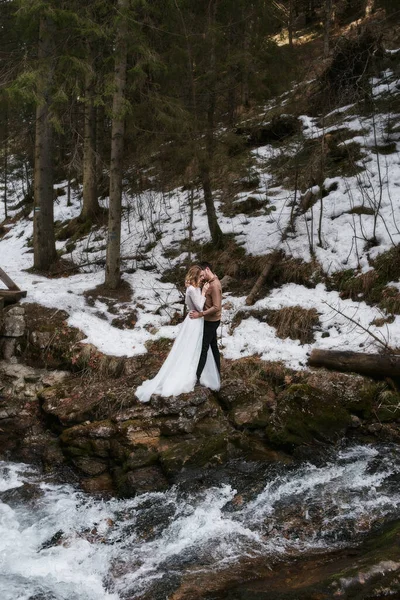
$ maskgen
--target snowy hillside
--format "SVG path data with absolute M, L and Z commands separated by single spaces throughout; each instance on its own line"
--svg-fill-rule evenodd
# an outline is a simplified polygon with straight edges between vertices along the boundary
M 216 193 L 219 223 L 224 233 L 232 234 L 248 255 L 260 256 L 280 247 L 290 257 L 311 261 L 310 247 L 325 276 L 347 269 L 358 269 L 361 275 L 371 270 L 370 261 L 400 243 L 400 115 L 384 110 L 386 100 L 400 94 L 400 80 L 388 69 L 372 82 L 374 95 L 382 109 L 378 114 L 365 116 L 355 114 L 356 106 L 346 106 L 326 116 L 323 121 L 304 115 L 300 117 L 303 140 L 321 139 L 340 129 L 346 132 L 342 145 L 360 144 L 360 153 L 355 174 L 331 176 L 325 179 L 323 203 L 318 185 L 309 191 L 315 198 L 308 210 L 297 215 L 294 229 L 283 242 L 281 237 L 291 218 L 294 190 L 278 184 L 272 166 L 277 155 L 294 155 L 299 150 L 296 142 L 288 143 L 284 149 L 269 145 L 252 150 L 254 171 L 259 181 L 255 190 L 237 193 L 234 205 L 251 196 L 259 200 L 260 209 L 253 214 L 234 214 L 228 217 Z M 70 324 L 82 330 L 89 341 L 106 354 L 131 356 L 146 352 L 145 343 L 150 340 L 175 337 L 179 326 L 169 324 L 175 312 L 182 312 L 182 293 L 174 284 L 161 281 L 164 271 L 182 265 L 181 290 L 187 256 L 180 246 L 187 238 L 190 210 L 188 193 L 178 188 L 167 194 L 149 191 L 137 196 L 125 195 L 122 247 L 124 278 L 133 290 L 131 303 L 121 302 L 116 309 L 121 316 L 135 310 L 137 318 L 134 328 L 121 330 L 111 324 L 116 315 L 100 298 L 89 303 L 84 294 L 104 281 L 103 267 L 95 264 L 105 256 L 105 229 L 94 231 L 67 250 L 68 242 L 57 242 L 57 249 L 81 267 L 81 274 L 49 279 L 25 271 L 33 265 L 29 242 L 32 236 L 32 217 L 5 224 L 7 232 L 0 240 L 0 265 L 28 294 L 25 301 L 68 311 Z M 225 291 L 221 345 L 224 358 L 235 359 L 255 354 L 266 360 L 279 360 L 294 368 L 303 368 L 312 348 L 379 351 L 380 346 L 363 328 L 367 329 L 393 348 L 400 347 L 400 315 L 380 327 L 370 323 L 387 316 L 378 308 L 361 301 L 341 299 L 339 291 L 328 290 L 323 282 L 311 288 L 288 282 L 248 308 L 244 296 Z M 275 328 L 255 318 L 253 311 L 293 306 L 316 309 L 320 318 L 313 344 L 301 344 L 299 340 L 277 338 Z M 194 217 L 194 240 L 200 243 L 209 242 L 209 236 L 205 209 L 197 196 Z M 67 207 L 65 194 L 59 196 L 55 209 L 55 219 L 64 223 L 80 213 L 80 199 L 73 196 L 71 207 Z M 252 316 L 242 319 L 235 329 L 230 325 L 238 310 L 251 310 Z M 15 203 L 22 199 L 20 191 L 16 185 L 13 192 Z M 392 281 L 389 285 L 400 290 L 400 281 Z M 0 222 L 5 217 L 0 206 Z M 56 186 L 65 190 L 66 183 Z

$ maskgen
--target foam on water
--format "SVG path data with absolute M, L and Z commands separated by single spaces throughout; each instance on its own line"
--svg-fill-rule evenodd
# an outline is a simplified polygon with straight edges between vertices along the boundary
M 5 600 L 28 600 L 36 595 L 47 600 L 116 600 L 120 598 L 140 598 L 143 592 L 158 587 L 152 598 L 164 598 L 168 595 L 162 588 L 186 570 L 218 570 L 245 557 L 264 555 L 275 559 L 286 552 L 295 553 L 353 543 L 379 519 L 398 517 L 400 513 L 400 447 L 386 446 L 381 448 L 357 447 L 340 452 L 323 466 L 305 464 L 295 467 L 282 467 L 279 474 L 265 473 L 263 481 L 252 483 L 252 492 L 238 477 L 234 480 L 242 499 L 236 503 L 237 489 L 228 483 L 194 492 L 184 486 L 174 488 L 164 493 L 145 494 L 130 500 L 96 500 L 67 485 L 55 485 L 40 479 L 40 474 L 25 465 L 0 463 L 0 564 L 0 599 Z M 35 487 L 39 493 L 23 496 L 26 484 Z

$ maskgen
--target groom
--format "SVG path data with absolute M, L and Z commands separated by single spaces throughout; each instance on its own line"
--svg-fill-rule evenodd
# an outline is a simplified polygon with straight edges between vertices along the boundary
M 197 377 L 197 381 L 199 381 L 203 370 L 206 363 L 208 350 L 210 346 L 214 357 L 218 372 L 220 372 L 220 356 L 217 341 L 217 331 L 220 324 L 222 299 L 222 291 L 221 284 L 217 276 L 213 273 L 211 264 L 207 262 L 201 262 L 199 266 L 202 268 L 202 278 L 204 282 L 208 282 L 209 286 L 206 294 L 206 298 L 203 311 L 191 311 L 189 315 L 191 319 L 204 317 L 204 327 L 202 347 L 201 353 L 196 373 Z

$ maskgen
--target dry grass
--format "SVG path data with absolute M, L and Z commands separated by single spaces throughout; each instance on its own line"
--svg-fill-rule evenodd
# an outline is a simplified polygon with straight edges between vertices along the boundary
M 277 392 L 290 382 L 291 384 L 296 377 L 296 373 L 280 362 L 270 362 L 262 360 L 257 356 L 252 356 L 234 360 L 222 359 L 221 371 L 224 380 L 231 379 L 240 379 L 256 385 L 260 387 L 273 387 Z
M 373 325 L 377 327 L 381 327 L 386 324 L 390 324 L 394 322 L 395 318 L 394 315 L 390 315 L 386 317 L 376 318 L 372 321 L 371 321 L 370 325 Z
M 283 339 L 288 338 L 295 340 L 299 339 L 301 344 L 306 344 L 314 342 L 314 330 L 319 324 L 319 317 L 316 309 L 308 309 L 298 306 L 292 307 L 285 307 L 279 310 L 271 311 L 267 321 L 270 325 L 276 328 L 277 336 Z
M 266 309 L 262 310 L 253 309 L 249 310 L 239 310 L 234 316 L 231 323 L 230 332 L 231 334 L 243 320 L 252 317 L 257 319 L 261 322 L 265 322 L 275 328 L 277 336 L 282 339 L 291 338 L 289 339 L 300 340 L 301 345 L 314 342 L 314 329 L 321 324 L 319 322 L 319 317 L 316 309 L 306 309 L 300 306 L 294 306 L 292 307 L 287 307 L 277 310 Z
M 271 278 L 273 281 L 275 286 L 280 286 L 287 283 L 293 283 L 302 285 L 308 288 L 313 288 L 318 283 L 323 280 L 324 275 L 320 264 L 314 259 L 310 262 L 306 262 L 299 258 L 284 258 L 283 260 L 278 262 L 273 268 Z
M 383 253 L 371 262 L 372 269 L 365 273 L 359 274 L 351 269 L 336 273 L 329 278 L 327 287 L 330 289 L 335 289 L 339 291 L 341 297 L 345 299 L 349 298 L 356 301 L 362 300 L 369 304 L 379 306 L 381 309 L 390 313 L 400 314 L 400 293 L 398 289 L 387 284 L 393 281 L 399 281 L 400 277 L 400 244 Z
M 380 306 L 389 313 L 400 314 L 400 293 L 398 289 L 394 287 L 386 287 L 382 292 L 382 298 L 380 302 Z

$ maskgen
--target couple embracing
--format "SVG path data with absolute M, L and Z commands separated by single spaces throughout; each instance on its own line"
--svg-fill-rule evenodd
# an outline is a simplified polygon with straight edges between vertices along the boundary
M 213 390 L 220 390 L 220 359 L 217 340 L 217 332 L 221 319 L 222 290 L 220 281 L 213 272 L 210 263 L 203 262 L 190 268 L 185 278 L 186 292 L 185 301 L 189 313 L 180 328 L 179 333 L 163 365 L 155 377 L 144 382 L 136 391 L 136 396 L 142 402 L 148 402 L 153 394 L 168 397 L 191 392 L 196 385 L 202 385 Z
M 220 387 L 220 358 L 217 341 L 217 331 L 220 323 L 221 315 L 222 291 L 219 279 L 213 272 L 210 263 L 203 262 L 190 268 L 185 279 L 186 291 L 185 302 L 189 312 L 181 326 L 177 337 L 168 356 L 157 375 L 153 379 L 145 381 L 136 391 L 137 398 L 143 402 L 147 402 L 154 393 L 165 397 L 174 396 L 192 391 L 196 385 L 201 385 L 217 391 Z

